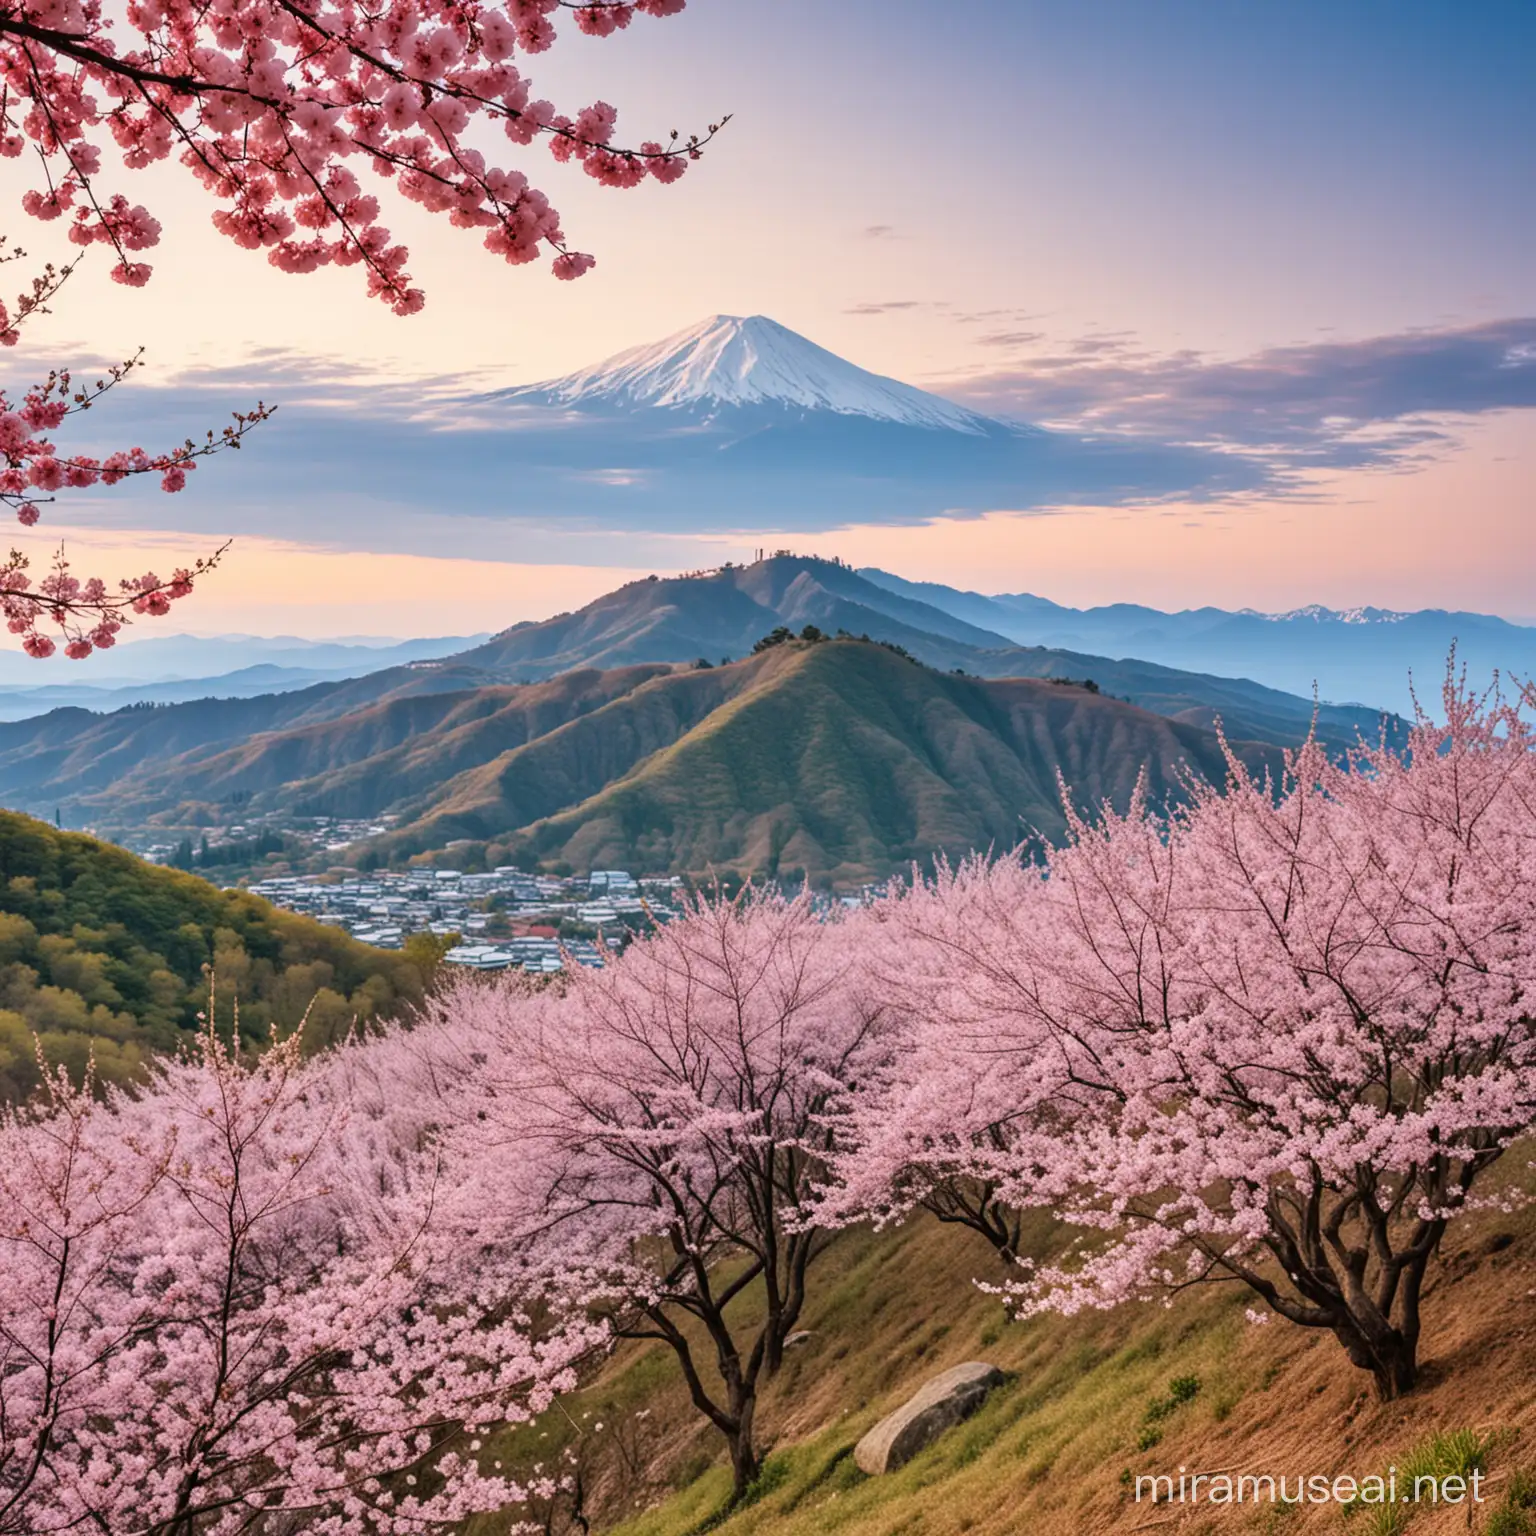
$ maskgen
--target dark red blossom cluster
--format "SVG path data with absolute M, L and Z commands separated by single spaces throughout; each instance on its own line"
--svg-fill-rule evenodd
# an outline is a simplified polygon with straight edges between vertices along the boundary
M 0 5 L 0 157 L 37 152 L 44 183 L 23 195 L 24 211 L 47 222 L 67 217 L 69 240 L 82 247 L 103 243 L 115 253 L 114 280 L 142 287 L 153 269 L 137 255 L 159 243 L 162 226 L 146 209 L 97 186 L 108 137 L 129 170 L 176 156 L 219 202 L 213 224 L 242 248 L 263 249 L 283 272 L 306 273 L 326 265 L 363 266 L 368 292 L 408 316 L 425 303 L 364 179 L 394 183 L 400 194 L 461 227 L 481 229 L 486 247 L 516 265 L 552 251 L 554 276 L 571 280 L 593 267 L 594 257 L 568 248 L 556 211 L 522 171 L 493 164 L 470 140 L 478 125 L 495 122 L 515 146 L 548 137 L 558 161 L 578 163 L 602 185 L 675 182 L 716 131 L 623 147 L 615 143 L 617 111 L 601 100 L 569 116 L 537 97 L 513 56 L 543 52 L 556 40 L 555 14 L 570 9 L 582 33 L 603 37 L 628 26 L 637 12 L 664 18 L 684 9 L 683 0 L 391 0 L 384 5 L 330 0 L 129 0 L 125 18 L 110 18 L 101 0 L 17 0 Z M 0 496 L 29 527 L 52 494 L 156 472 L 165 491 L 180 491 L 199 457 L 239 443 L 270 411 L 260 405 L 218 433 L 160 455 L 135 447 L 99 460 L 60 454 L 46 435 L 128 373 L 131 361 L 89 389 L 73 390 L 69 373 L 56 373 L 15 407 L 0 394 Z M 43 659 L 58 647 L 38 626 L 53 624 L 73 659 L 110 645 L 129 614 L 160 615 L 218 561 L 218 553 L 163 580 L 151 574 L 117 584 L 75 578 L 61 550 L 49 575 L 34 589 L 25 556 L 15 550 L 0 571 L 0 611 L 29 654 Z M 15 345 L 22 322 L 45 307 L 72 268 L 46 268 L 12 310 L 0 304 L 0 345 Z
M 411 284 L 406 247 L 393 243 L 376 195 L 363 181 L 393 182 L 400 194 L 462 227 L 481 229 L 486 248 L 516 264 L 553 251 L 555 276 L 570 279 L 592 267 L 593 257 L 568 248 L 557 211 L 521 171 L 496 164 L 471 140 L 478 125 L 493 122 L 515 146 L 547 136 L 559 161 L 576 161 L 601 184 L 617 187 L 676 180 L 714 132 L 623 147 L 615 144 L 616 110 L 601 100 L 571 115 L 538 97 L 515 55 L 542 53 L 555 41 L 557 12 L 571 10 L 582 33 L 603 37 L 628 26 L 637 12 L 661 18 L 682 11 L 686 0 L 502 0 L 395 0 L 378 5 L 341 0 L 131 0 L 122 28 L 99 0 L 19 0 L 0 14 L 0 155 L 19 156 L 30 144 L 40 156 L 45 183 L 25 196 L 25 210 L 41 219 L 69 218 L 72 241 L 112 247 L 117 281 L 141 286 L 152 270 L 136 255 L 158 243 L 161 227 L 146 209 L 95 188 L 107 136 L 132 170 L 176 155 L 219 202 L 213 223 L 241 247 L 264 250 L 280 270 L 305 273 L 330 264 L 364 266 L 369 292 L 403 315 L 420 310 L 425 296 Z
M 165 492 L 180 492 L 199 459 L 227 448 L 238 449 L 246 433 L 273 413 L 261 403 L 217 432 L 208 429 L 202 442 L 189 439 L 170 451 L 152 454 L 137 446 L 98 458 L 62 452 L 50 436 L 70 417 L 87 411 L 140 364 L 137 356 L 107 369 L 90 385 L 79 385 L 69 370 L 53 370 L 15 405 L 0 389 L 0 503 L 12 508 L 21 524 L 31 528 L 58 491 L 113 485 L 129 477 L 156 474 Z M 215 568 L 224 552 L 222 548 L 163 579 L 152 572 L 119 581 L 114 590 L 101 578 L 78 579 L 60 548 L 47 575 L 34 585 L 28 557 L 15 548 L 0 566 L 0 613 L 27 653 L 38 660 L 55 655 L 59 643 L 42 629 L 50 625 L 62 641 L 65 656 L 77 660 L 112 645 L 130 616 L 163 616 L 172 602 L 191 593 L 197 578 Z M 0 344 L 14 345 L 22 323 L 42 313 L 74 268 L 48 266 L 10 309 L 0 303 Z M 0 261 L 18 259 L 17 250 Z

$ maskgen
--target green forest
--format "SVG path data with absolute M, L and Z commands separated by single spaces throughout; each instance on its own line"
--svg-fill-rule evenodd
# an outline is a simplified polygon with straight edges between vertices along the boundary
M 255 1045 L 275 1026 L 287 1032 L 303 1023 L 306 1043 L 317 1047 L 343 1035 L 354 1023 L 391 1015 L 421 997 L 441 949 L 430 942 L 404 953 L 372 949 L 337 929 L 279 909 L 245 892 L 221 890 L 192 874 L 148 864 L 124 849 L 11 812 L 0 811 L 0 1099 L 18 1100 L 39 1083 L 38 1054 L 79 1074 L 93 1055 L 100 1080 L 117 1083 L 134 1077 L 150 1054 L 172 1050 L 194 1030 L 208 997 L 210 970 L 218 985 L 220 1020 L 228 1019 L 226 999 L 238 999 L 240 1035 Z

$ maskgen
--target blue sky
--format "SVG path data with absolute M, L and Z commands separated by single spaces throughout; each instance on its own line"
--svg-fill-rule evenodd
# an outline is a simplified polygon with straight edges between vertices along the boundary
M 599 255 L 597 272 L 571 286 L 491 260 L 468 235 L 408 208 L 396 222 L 430 298 L 424 315 L 400 322 L 364 298 L 351 272 L 286 278 L 212 234 L 206 197 L 173 167 L 124 178 L 168 228 L 150 287 L 131 294 L 86 271 L 31 355 L 126 353 L 148 342 L 154 372 L 116 419 L 170 439 L 259 393 L 288 402 L 243 462 L 206 465 L 182 499 L 130 497 L 59 510 L 52 524 L 105 558 L 142 536 L 239 539 L 218 607 L 181 616 L 204 627 L 419 632 L 442 628 L 437 558 L 485 566 L 474 628 L 538 613 L 542 566 L 586 573 L 593 594 L 633 569 L 682 568 L 741 554 L 775 530 L 618 518 L 584 527 L 529 506 L 492 528 L 474 515 L 495 444 L 455 449 L 411 417 L 424 377 L 482 387 L 556 375 L 715 313 L 767 313 L 856 362 L 1000 413 L 1129 433 L 1147 442 L 1266 449 L 1271 475 L 1221 500 L 1158 476 L 1119 502 L 998 507 L 962 529 L 822 516 L 801 542 L 973 585 L 1034 589 L 1064 600 L 1288 606 L 1314 600 L 1531 612 L 1518 572 L 1536 567 L 1530 515 L 1536 251 L 1536 8 L 1528 4 L 1105 3 L 693 0 L 685 14 L 600 43 L 568 37 L 533 71 L 538 88 L 562 103 L 606 96 L 633 137 L 735 114 L 708 158 L 675 188 L 612 194 L 532 157 L 575 242 Z M 384 488 L 358 468 L 381 418 L 421 449 L 421 473 Z M 286 607 L 271 596 L 274 561 L 294 574 Z M 344 553 L 359 589 L 334 579 Z

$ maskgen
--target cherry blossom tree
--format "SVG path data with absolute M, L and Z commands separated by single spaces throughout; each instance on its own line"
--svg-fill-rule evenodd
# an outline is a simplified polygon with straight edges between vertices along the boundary
M 734 900 L 702 900 L 602 970 L 578 973 L 561 996 L 466 983 L 437 1001 L 438 1027 L 479 1060 L 455 1089 L 458 1117 L 445 1136 L 445 1174 L 468 1246 L 481 1253 L 521 1251 L 532 1270 L 565 1293 L 567 1306 L 606 1317 L 614 1338 L 659 1340 L 675 1353 L 694 1406 L 728 1441 L 737 1499 L 760 1471 L 754 1421 L 760 1384 L 774 1373 L 805 1304 L 810 1271 L 830 1240 L 811 1212 L 838 1134 L 834 1100 L 883 1049 L 882 1008 L 861 991 L 846 932 L 820 923 L 807 898 L 791 901 L 747 891 Z M 757 1302 L 744 1321 L 733 1304 L 755 1292 Z
M 199 460 L 224 449 L 239 449 L 247 432 L 273 413 L 260 403 L 250 413 L 236 413 L 230 426 L 152 456 L 138 446 L 100 458 L 60 451 L 49 434 L 92 408 L 139 365 L 139 355 L 104 371 L 93 383 L 78 383 L 68 370 L 54 370 L 15 404 L 0 389 L 0 503 L 12 509 L 23 527 L 37 524 L 41 510 L 61 489 L 80 490 L 145 475 L 159 475 L 162 490 L 180 492 Z M 34 585 L 28 556 L 15 548 L 0 566 L 0 613 L 29 655 L 41 660 L 54 654 L 58 644 L 44 629 L 51 627 L 64 643 L 64 655 L 77 660 L 114 645 L 121 630 L 135 615 L 164 616 L 176 600 L 191 594 L 197 579 L 217 567 L 224 548 L 176 570 L 165 580 L 153 572 L 119 581 L 114 592 L 102 578 L 77 578 L 60 547 L 48 572 Z M 48 304 L 76 268 L 71 263 L 59 269 L 48 265 L 10 309 L 0 302 L 0 345 L 14 346 L 26 322 L 48 312 Z M 0 256 L 0 264 L 23 257 L 17 249 Z
M 482 233 L 486 247 L 516 265 L 552 251 L 555 276 L 569 280 L 591 268 L 594 258 L 568 247 L 555 209 L 523 172 L 494 162 L 476 140 L 479 130 L 497 128 L 516 147 L 546 138 L 557 161 L 575 161 L 604 186 L 631 187 L 645 180 L 676 181 L 710 135 L 644 141 L 632 149 L 615 143 L 617 111 L 601 100 L 570 114 L 537 97 L 516 56 L 546 52 L 557 36 L 554 18 L 564 11 L 591 37 L 628 28 L 636 12 L 660 18 L 681 12 L 686 0 L 398 0 L 372 7 L 345 0 L 216 0 L 213 5 L 133 0 L 115 21 L 100 0 L 19 0 L 0 16 L 0 155 L 37 154 L 43 183 L 23 199 L 27 212 L 43 220 L 69 217 L 71 241 L 111 247 L 116 281 L 138 287 L 152 271 L 137 255 L 158 243 L 162 228 L 147 209 L 99 186 L 103 150 L 109 139 L 127 169 L 138 169 L 175 156 L 218 202 L 214 226 L 244 249 L 266 249 L 273 266 L 299 274 L 332 264 L 362 267 L 369 292 L 403 315 L 419 311 L 425 296 L 411 285 L 406 248 L 392 242 L 375 188 L 390 182 L 399 196 Z
M 0 1529 L 7 1536 L 48 1529 L 47 1507 L 63 1508 L 74 1471 L 63 1448 L 100 1405 L 96 1385 L 113 1353 L 133 1338 L 138 1316 L 132 1303 L 109 1316 L 92 1302 L 99 1292 L 121 1292 L 127 1277 L 126 1251 L 139 1224 L 140 1210 L 159 1185 L 173 1148 L 165 1137 L 148 1144 L 116 1143 L 98 1133 L 104 1111 L 88 1082 L 76 1087 L 62 1068 L 45 1075 L 43 1105 L 29 1109 L 4 1108 L 0 1132 L 0 1267 L 6 1299 L 0 1320 Z
M 636 12 L 661 18 L 682 11 L 686 0 L 426 0 L 393 0 L 376 7 L 324 0 L 133 0 L 115 17 L 99 0 L 18 0 L 0 10 L 0 157 L 36 156 L 39 181 L 22 199 L 24 211 L 43 221 L 66 219 L 71 243 L 109 247 L 116 282 L 141 287 L 152 273 L 142 254 L 160 242 L 161 225 L 148 209 L 103 186 L 103 150 L 133 171 L 174 156 L 215 198 L 214 227 L 244 249 L 264 249 L 280 271 L 302 274 L 329 265 L 362 267 L 368 292 L 402 316 L 420 311 L 425 297 L 407 272 L 408 250 L 391 240 L 377 192 L 385 187 L 462 227 L 481 230 L 485 247 L 516 265 L 550 253 L 557 278 L 574 279 L 593 267 L 595 258 L 568 246 L 557 211 L 523 171 L 498 163 L 484 145 L 494 127 L 519 149 L 545 138 L 557 161 L 576 163 L 604 186 L 676 181 L 719 128 L 626 146 L 615 141 L 617 112 L 601 100 L 568 114 L 536 96 L 517 55 L 542 53 L 556 41 L 555 16 L 570 10 L 580 32 L 602 38 L 630 26 Z M 47 436 L 68 416 L 87 409 L 134 366 L 130 361 L 83 389 L 64 371 L 54 371 L 16 407 L 0 395 L 0 498 L 30 527 L 45 495 L 153 473 L 174 493 L 202 456 L 240 442 L 270 412 L 259 404 L 220 432 L 155 455 L 136 447 L 97 459 L 61 454 Z M 0 565 L 0 611 L 29 654 L 44 659 L 59 647 L 73 660 L 110 645 L 133 615 L 161 616 L 219 561 L 223 549 L 161 578 L 152 572 L 116 583 L 76 577 L 61 551 L 36 585 L 20 550 Z M 47 267 L 11 313 L 0 305 L 0 344 L 13 345 L 24 320 L 42 311 L 74 266 Z
M 953 868 L 941 860 L 933 876 L 876 903 L 868 913 L 858 960 L 886 1005 L 893 1047 L 850 1092 L 841 1107 L 847 1116 L 846 1136 L 836 1159 L 837 1179 L 819 1197 L 826 1220 L 897 1222 L 918 1207 L 945 1223 L 966 1227 L 987 1241 L 1006 1265 L 1020 1258 L 1025 1208 L 1042 1203 L 1044 1169 L 1036 1198 L 1014 1203 L 1005 1192 L 1020 1187 L 1019 1153 L 1026 1135 L 1066 1108 L 1071 1085 L 1044 1065 L 1051 1057 L 1048 1038 L 1033 1023 L 1023 1004 L 1030 988 L 1023 961 L 1043 870 L 1021 853 L 995 862 L 973 859 Z
M 542 1339 L 499 1270 L 493 1307 L 478 1307 L 454 1249 L 437 1243 L 432 1221 L 438 1159 L 402 1131 L 380 1089 L 392 1081 L 353 1049 L 303 1064 L 295 1035 L 246 1064 L 208 1028 L 194 1053 L 163 1068 L 139 1095 L 98 1098 L 54 1074 L 44 1103 L 8 1113 L 0 1134 L 0 1279 L 8 1300 L 0 1326 L 0 1531 L 35 1536 L 90 1528 L 147 1536 L 301 1529 L 321 1535 L 453 1531 L 468 1514 L 504 1508 L 529 1493 L 480 1457 L 484 1432 L 544 1404 L 589 1343 L 586 1329 Z
M 1250 1287 L 1273 1316 L 1332 1333 L 1385 1399 L 1410 1390 L 1417 1379 L 1423 1281 L 1448 1225 L 1472 1209 L 1524 1199 L 1520 1182 L 1489 1190 L 1484 1174 L 1536 1121 L 1536 759 L 1526 708 L 1470 694 L 1448 681 L 1442 722 L 1421 718 L 1404 749 L 1365 747 L 1340 764 L 1311 743 L 1292 756 L 1282 785 L 1259 781 L 1231 758 L 1226 786 L 1191 785 L 1189 805 L 1160 820 L 1141 805 L 1092 825 L 1073 819 L 1070 840 L 1041 870 L 975 863 L 959 878 L 893 902 L 884 920 L 934 994 L 929 1051 L 969 1064 L 941 1079 L 916 1069 L 886 1086 L 866 1117 L 861 1203 L 878 1212 L 880 1168 L 899 1199 L 903 1181 L 985 1176 L 1005 1206 L 1048 1208 L 1099 1239 L 1025 1271 L 1007 1287 L 1020 1310 L 1074 1312 L 1223 1279 Z

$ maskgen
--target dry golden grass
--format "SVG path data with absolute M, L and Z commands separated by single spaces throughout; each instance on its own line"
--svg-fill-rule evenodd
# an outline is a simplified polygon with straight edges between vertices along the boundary
M 587 1513 L 622 1536 L 823 1536 L 1080 1536 L 1147 1531 L 1272 1536 L 1329 1531 L 1364 1536 L 1437 1536 L 1470 1529 L 1494 1536 L 1536 1536 L 1536 1513 L 1495 1509 L 1524 1468 L 1536 1468 L 1536 1220 L 1526 1216 L 1478 1216 L 1453 1233 L 1426 1289 L 1423 1386 L 1402 1402 L 1382 1406 L 1330 1336 L 1244 1320 L 1251 1296 L 1231 1286 L 1183 1296 L 1170 1307 L 1129 1307 L 1091 1317 L 1013 1322 L 973 1281 L 1002 1275 L 989 1250 L 971 1233 L 922 1219 L 888 1234 L 849 1233 L 825 1258 L 803 1326 L 813 1331 L 765 1393 L 758 1423 L 771 1450 L 756 1498 L 725 1520 L 717 1517 L 729 1484 L 719 1439 L 688 1407 L 670 1357 L 650 1347 L 626 1349 L 561 1413 L 510 1436 L 502 1454 L 544 1459 L 580 1438 L 589 1457 Z M 1430 1449 L 1428 1436 L 1466 1429 L 1479 1434 L 1490 1502 L 1478 1507 L 1344 1513 L 1337 1504 L 1281 1508 L 1136 1503 L 1127 1486 L 1136 1476 L 1189 1471 L 1366 1477 Z M 976 1357 L 997 1363 L 1013 1376 L 978 1413 L 894 1475 L 868 1479 L 854 1468 L 850 1450 L 860 1434 L 940 1369 Z M 512 1516 L 471 1525 L 471 1536 L 500 1536 Z

